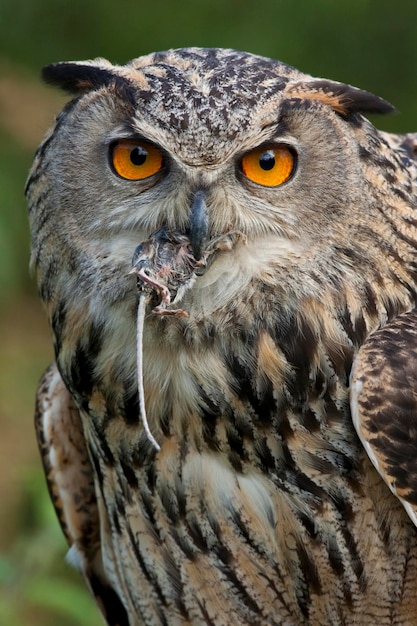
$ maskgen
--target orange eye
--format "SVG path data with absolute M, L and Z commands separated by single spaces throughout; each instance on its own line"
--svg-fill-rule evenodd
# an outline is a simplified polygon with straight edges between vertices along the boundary
M 278 186 L 289 180 L 295 168 L 295 157 L 288 147 L 284 146 L 264 146 L 251 151 L 242 158 L 241 167 L 244 174 L 248 179 L 258 184 L 270 187 Z
M 123 178 L 129 180 L 141 180 L 149 177 L 158 172 L 163 167 L 163 157 L 161 152 L 154 145 L 141 141 L 123 140 L 116 143 L 113 148 L 111 155 L 111 159 L 113 167 L 117 174 Z

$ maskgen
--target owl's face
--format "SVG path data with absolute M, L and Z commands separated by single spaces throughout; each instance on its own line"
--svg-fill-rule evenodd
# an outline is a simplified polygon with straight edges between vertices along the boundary
M 254 280 L 276 286 L 281 301 L 314 298 L 325 302 L 325 291 L 346 292 L 354 309 L 372 281 L 390 282 L 389 253 L 381 255 L 380 239 L 389 240 L 389 222 L 380 207 L 394 207 L 403 194 L 410 193 L 411 169 L 401 174 L 405 153 L 392 149 L 389 137 L 377 132 L 359 112 L 386 112 L 392 109 L 384 100 L 346 85 L 311 78 L 282 63 L 234 51 L 187 49 L 142 57 L 121 68 L 104 61 L 50 65 L 45 71 L 45 79 L 78 94 L 58 118 L 56 126 L 40 148 L 28 186 L 33 238 L 33 260 L 38 269 L 41 294 L 53 316 L 59 302 L 71 297 L 92 314 L 104 305 L 125 299 L 131 304 L 135 299 L 130 272 L 132 255 L 137 245 L 161 227 L 189 236 L 197 259 L 212 241 L 233 231 L 242 235 L 237 245 L 217 252 L 214 260 L 186 296 L 189 307 L 196 306 L 196 317 L 206 315 L 232 301 Z M 202 314 L 202 296 L 210 304 Z
M 210 236 L 216 236 L 231 228 L 240 230 L 251 239 L 270 234 L 286 241 L 303 238 L 308 249 L 314 237 L 348 207 L 357 204 L 359 185 L 363 186 L 357 143 L 350 125 L 326 104 L 289 100 L 279 91 L 245 108 L 245 94 L 241 92 L 239 83 L 232 85 L 233 91 L 225 104 L 222 91 L 217 97 L 203 91 L 205 84 L 191 90 L 191 94 L 175 92 L 172 75 L 152 78 L 152 94 L 168 92 L 166 99 L 172 103 L 169 113 L 160 102 L 159 112 L 151 98 L 145 99 L 135 85 L 125 87 L 131 91 L 131 99 L 112 85 L 84 95 L 68 113 L 55 138 L 55 148 L 48 175 L 54 182 L 56 202 L 56 218 L 90 238 L 108 240 L 113 236 L 151 232 L 161 225 L 182 230 L 189 228 L 193 198 L 199 189 L 205 192 Z M 229 125 L 229 118 L 236 118 L 233 130 Z M 212 118 L 218 117 L 216 129 Z
M 340 85 L 315 81 L 282 64 L 257 57 L 230 52 L 183 52 L 141 58 L 122 68 L 99 62 L 91 64 L 61 64 L 46 71 L 46 78 L 81 92 L 81 96 L 68 108 L 47 144 L 48 166 L 46 173 L 47 185 L 51 187 L 49 219 L 54 232 L 64 239 L 62 246 L 76 247 L 93 256 L 115 254 L 118 260 L 129 259 L 133 245 L 162 225 L 185 232 L 190 228 L 193 199 L 198 191 L 204 191 L 207 214 L 207 239 L 231 230 L 242 231 L 251 245 L 264 246 L 272 238 L 277 255 L 286 257 L 290 253 L 310 256 L 319 244 L 322 254 L 325 243 L 344 236 L 348 242 L 352 222 L 360 222 L 364 204 L 371 205 L 359 152 L 360 148 L 357 127 L 351 120 L 356 115 L 348 110 L 363 93 Z M 375 108 L 386 105 L 370 95 L 369 100 Z

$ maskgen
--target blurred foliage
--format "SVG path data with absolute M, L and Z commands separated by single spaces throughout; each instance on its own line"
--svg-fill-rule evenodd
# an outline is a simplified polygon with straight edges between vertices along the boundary
M 41 86 L 38 79 L 40 67 L 50 62 L 103 56 L 120 63 L 153 50 L 192 45 L 231 47 L 281 59 L 308 73 L 347 82 L 379 94 L 393 103 L 402 114 L 375 120 L 379 127 L 396 132 L 412 131 L 417 125 L 415 110 L 417 91 L 415 72 L 417 65 L 417 3 L 412 0 L 340 0 L 261 0 L 194 0 L 170 1 L 112 0 L 0 0 L 0 346 L 2 361 L 0 372 L 0 416 L 2 431 L 0 447 L 0 624 L 11 626 L 92 626 L 101 620 L 76 573 L 63 561 L 66 547 L 47 495 L 37 454 L 32 425 L 33 400 L 37 379 L 51 355 L 48 329 L 35 297 L 35 288 L 28 275 L 29 239 L 23 194 L 24 183 L 36 145 L 66 98 L 51 89 Z
M 21 289 L 26 290 L 29 286 L 27 267 L 28 255 L 27 228 L 21 211 L 16 209 L 22 205 L 22 189 L 18 182 L 24 181 L 28 166 L 28 160 L 26 156 L 16 144 L 12 137 L 8 136 L 4 133 L 0 133 L 0 189 L 1 199 L 0 222 L 0 284 L 2 292 L 9 298 Z

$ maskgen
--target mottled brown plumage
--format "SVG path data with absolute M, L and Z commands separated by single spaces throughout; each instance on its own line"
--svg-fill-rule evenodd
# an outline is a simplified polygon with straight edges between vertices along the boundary
M 27 187 L 32 237 L 32 261 L 53 333 L 56 360 L 40 383 L 37 407 L 37 430 L 50 492 L 69 543 L 71 560 L 80 568 L 109 625 L 203 625 L 410 626 L 417 623 L 417 471 L 414 464 L 416 399 L 417 195 L 414 135 L 397 136 L 378 131 L 362 114 L 393 110 L 384 100 L 347 85 L 311 77 L 280 62 L 230 50 L 191 48 L 143 56 L 122 67 L 103 60 L 52 65 L 44 70 L 45 79 L 70 91 L 75 96 L 59 116 L 37 152 Z M 143 328 L 143 400 L 155 446 L 147 435 L 139 406 L 136 345 L 138 297 L 148 298 Z

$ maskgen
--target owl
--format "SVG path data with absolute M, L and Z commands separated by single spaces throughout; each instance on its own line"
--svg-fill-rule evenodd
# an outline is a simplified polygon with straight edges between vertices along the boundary
M 188 48 L 144 55 L 121 67 L 103 59 L 53 64 L 44 69 L 43 78 L 73 95 L 38 148 L 27 184 L 33 267 L 51 328 L 56 359 L 41 379 L 36 402 L 36 430 L 51 497 L 70 547 L 68 559 L 80 570 L 108 625 L 324 626 L 407 625 L 417 624 L 417 247 L 416 136 L 379 132 L 365 116 L 394 110 L 385 100 L 349 85 L 311 77 L 281 62 L 233 50 Z

